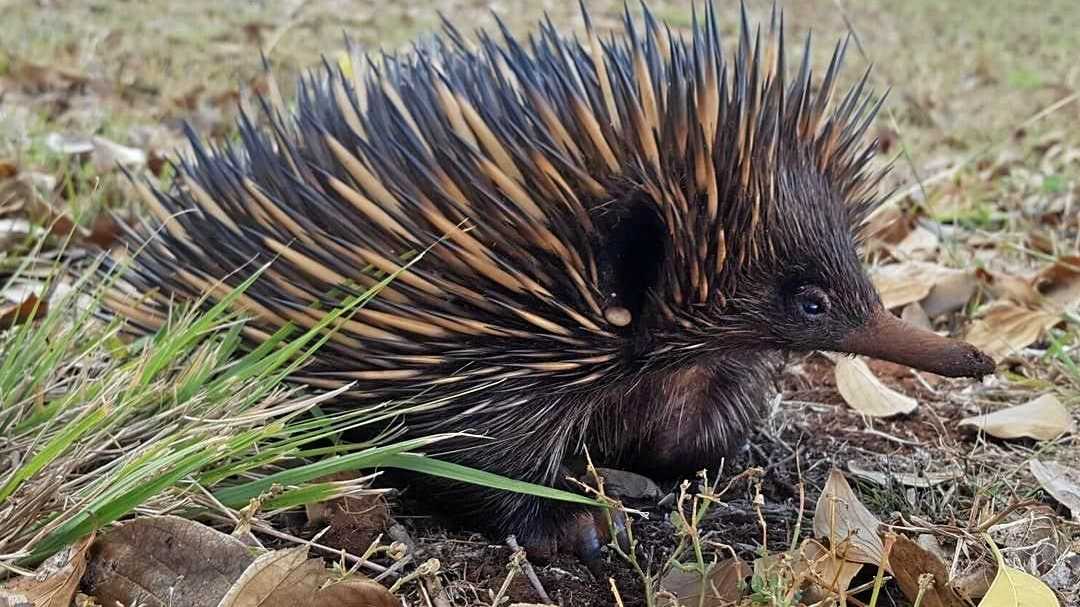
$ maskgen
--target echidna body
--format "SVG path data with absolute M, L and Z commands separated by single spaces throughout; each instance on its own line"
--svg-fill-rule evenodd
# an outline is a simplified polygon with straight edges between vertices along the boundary
M 856 254 L 860 227 L 877 203 L 881 171 L 869 168 L 875 145 L 863 137 L 880 101 L 864 91 L 865 77 L 841 97 L 833 91 L 845 46 L 839 44 L 822 80 L 812 77 L 807 48 L 797 74 L 786 75 L 782 30 L 775 15 L 765 41 L 744 22 L 734 62 L 725 62 L 713 9 L 708 6 L 687 37 L 673 35 L 648 14 L 639 26 L 627 16 L 624 35 L 603 40 L 588 21 L 583 42 L 562 37 L 549 22 L 525 45 L 504 30 L 501 44 L 483 34 L 475 51 L 455 31 L 406 57 L 385 57 L 356 77 L 331 68 L 302 82 L 295 114 L 289 119 L 265 104 L 273 128 L 264 132 L 243 117 L 239 145 L 209 151 L 193 134 L 195 160 L 182 163 L 171 191 L 143 190 L 157 223 L 132 233 L 132 246 L 144 247 L 125 277 L 147 300 L 110 297 L 107 305 L 144 331 L 163 325 L 170 302 L 212 291 L 217 298 L 272 261 L 236 304 L 252 317 L 245 336 L 258 343 L 288 322 L 309 329 L 331 310 L 397 272 L 397 276 L 358 312 L 336 321 L 329 341 L 294 379 L 323 389 L 349 385 L 342 406 L 393 400 L 421 404 L 403 418 L 409 436 L 452 431 L 488 437 L 438 446 L 448 460 L 552 487 L 577 472 L 586 449 L 597 463 L 661 474 L 684 474 L 713 465 L 741 443 L 771 392 L 771 380 L 784 351 L 826 350 L 870 354 L 947 375 L 985 375 L 992 361 L 969 346 L 906 326 L 885 311 Z M 592 528 L 575 523 L 576 506 L 453 483 L 457 510 L 477 515 L 496 534 L 512 533 L 533 546 L 547 545 L 560 529 L 573 528 L 578 547 L 596 548 Z

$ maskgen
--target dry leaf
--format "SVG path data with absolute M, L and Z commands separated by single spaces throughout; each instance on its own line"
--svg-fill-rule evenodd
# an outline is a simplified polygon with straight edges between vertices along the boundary
M 871 278 L 881 297 L 883 305 L 889 310 L 913 303 L 921 301 L 930 318 L 961 308 L 975 292 L 978 283 L 971 271 L 948 268 L 932 263 L 921 261 L 909 261 L 903 263 L 881 266 L 872 270 Z
M 1010 300 L 1015 303 L 1032 306 L 1036 306 L 1041 301 L 1041 295 L 1030 280 L 995 271 L 980 268 L 975 271 L 976 278 L 997 298 Z
M 609 468 L 598 467 L 597 470 L 603 478 L 605 492 L 614 497 L 625 500 L 658 500 L 663 496 L 663 492 L 653 480 L 645 476 L 627 471 Z
M 848 462 L 848 470 L 855 476 L 883 486 L 888 486 L 891 479 L 903 485 L 912 487 L 927 488 L 947 481 L 956 480 L 962 477 L 962 472 L 957 470 L 942 472 L 908 473 L 890 471 L 886 472 L 873 471 L 862 467 L 854 462 Z
M 36 607 L 70 607 L 86 567 L 86 552 L 94 538 L 90 536 L 52 556 L 39 566 L 33 576 L 17 578 L 6 587 L 0 590 L 0 599 L 4 599 L 6 595 L 19 595 L 23 601 Z
M 92 141 L 94 146 L 93 161 L 97 169 L 102 172 L 114 169 L 117 164 L 129 168 L 139 168 L 147 163 L 147 154 L 142 150 L 122 145 L 100 136 L 93 136 Z
M 871 213 L 865 224 L 864 231 L 869 246 L 874 246 L 880 243 L 894 244 L 899 242 L 913 230 L 914 221 L 912 217 L 908 216 L 897 205 L 880 206 Z
M 1042 440 L 1050 440 L 1073 430 L 1072 420 L 1068 412 L 1054 395 L 1046 394 L 1027 403 L 987 414 L 965 418 L 959 422 L 959 426 L 968 426 L 976 428 L 992 436 L 1005 439 L 1027 437 Z
M 817 602 L 829 596 L 838 596 L 842 592 L 846 593 L 852 581 L 862 568 L 862 563 L 844 559 L 831 552 L 815 540 L 808 539 L 803 542 L 800 554 L 805 560 L 803 566 L 809 569 L 812 573 L 811 579 L 814 580 L 814 586 L 807 590 L 808 596 L 804 598 Z M 796 565 L 796 571 L 801 569 Z
M 919 594 L 919 576 L 929 573 L 933 576 L 933 582 L 922 597 L 921 607 L 967 607 L 967 605 L 950 586 L 945 565 L 939 558 L 904 536 L 897 536 L 890 553 L 889 559 L 895 579 L 906 597 L 913 602 Z
M 891 309 L 924 299 L 930 293 L 940 267 L 934 264 L 923 262 L 908 262 L 897 264 L 892 264 L 875 268 L 871 274 L 872 281 L 879 293 L 883 304 L 886 309 Z
M 43 317 L 48 312 L 48 306 L 47 302 L 40 301 L 36 294 L 31 293 L 19 303 L 7 304 L 0 304 L 0 330 L 7 329 L 20 324 Z
M 901 318 L 914 326 L 932 331 L 932 325 L 928 315 L 923 308 L 918 302 L 914 302 L 905 306 L 901 313 Z
M 815 538 L 826 540 L 843 559 L 850 561 L 877 565 L 882 559 L 884 547 L 877 531 L 881 523 L 857 498 L 841 471 L 834 468 L 831 472 L 816 506 L 813 524 Z
M 1062 311 L 1080 304 L 1080 256 L 1060 257 L 1055 263 L 1044 268 L 1032 278 L 1032 285 L 1043 296 L 1044 306 L 1053 311 Z
M 951 581 L 951 586 L 959 596 L 965 598 L 973 603 L 978 599 L 984 596 L 989 589 L 994 577 L 996 568 L 980 561 L 973 569 L 959 575 Z
M 248 549 L 240 540 L 190 520 L 172 516 L 161 516 L 136 519 L 116 527 L 94 542 L 90 550 L 87 571 L 83 581 L 84 591 L 106 607 L 137 604 L 152 607 L 183 605 L 190 607 L 214 607 L 254 560 Z
M 904 257 L 909 257 L 936 250 L 939 244 L 939 238 L 935 233 L 921 226 L 917 226 L 901 241 L 896 246 L 894 250 Z
M 742 597 L 740 583 L 753 573 L 750 568 L 742 559 L 727 558 L 712 565 L 706 575 L 707 588 L 705 598 L 701 598 L 701 577 L 695 572 L 684 571 L 672 568 L 661 581 L 662 589 L 676 596 L 680 605 L 700 605 L 704 607 L 718 607 L 732 605 Z M 666 607 L 675 606 L 675 601 L 660 603 Z
M 295 548 L 261 554 L 236 581 L 219 603 L 217 607 L 292 607 L 299 604 L 308 607 L 399 607 L 400 603 L 386 588 L 376 582 L 358 576 L 335 582 L 335 577 L 319 559 L 308 559 L 306 545 Z
M 1059 315 L 1023 307 L 1007 302 L 996 302 L 989 307 L 978 321 L 972 324 L 964 339 L 997 360 L 1026 347 L 1038 340 L 1046 330 L 1060 322 Z
M 836 357 L 835 376 L 837 389 L 846 402 L 854 409 L 860 413 L 874 417 L 884 417 L 910 413 L 918 407 L 917 401 L 888 387 L 877 378 L 861 358 Z
M 1080 472 L 1074 467 L 1067 467 L 1054 462 L 1042 462 L 1038 460 L 1031 460 L 1029 464 L 1029 469 L 1043 489 L 1071 511 L 1074 520 L 1080 521 Z
M 53 152 L 63 155 L 73 155 L 84 154 L 92 152 L 94 148 L 94 143 L 90 137 L 72 134 L 54 132 L 48 134 L 44 140 L 44 144 Z
M 980 602 L 978 607 L 1059 607 L 1059 603 L 1053 591 L 1037 578 L 1025 572 L 1007 566 L 999 550 L 990 538 L 986 538 L 998 564 L 998 571 L 990 588 Z
M 973 272 L 965 270 L 947 270 L 939 274 L 931 291 L 920 303 L 929 318 L 933 318 L 962 309 L 976 292 L 978 282 Z

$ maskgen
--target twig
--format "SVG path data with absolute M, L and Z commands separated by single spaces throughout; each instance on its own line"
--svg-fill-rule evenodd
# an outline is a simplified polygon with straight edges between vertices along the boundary
M 342 550 L 306 540 L 293 535 L 276 530 L 260 520 L 252 519 L 251 529 L 269 536 L 299 544 L 303 544 L 341 558 L 352 563 L 379 573 L 381 577 L 398 575 L 392 571 L 399 569 L 398 565 L 400 561 L 389 568 L 356 556 Z M 231 518 L 209 511 L 205 516 L 223 522 L 234 523 Z
M 524 552 L 520 551 L 513 554 L 508 565 L 508 572 L 501 585 L 498 591 L 491 601 L 492 607 L 498 607 L 509 587 L 516 573 L 521 571 L 520 562 L 524 560 Z
M 433 599 L 435 607 L 450 607 L 450 602 L 445 589 L 438 578 L 439 562 L 434 559 L 428 559 L 418 568 L 421 591 L 428 597 L 429 604 Z M 406 555 L 414 561 L 419 561 L 423 556 L 422 552 L 405 527 L 399 523 L 395 523 L 387 529 L 387 535 L 405 547 Z
M 982 534 L 1002 520 L 1009 514 L 1018 509 L 1036 506 L 1041 504 L 1033 500 L 1026 501 L 1015 503 L 1005 508 L 1004 510 L 976 528 L 973 532 L 977 534 Z
M 524 550 L 518 543 L 514 535 L 509 535 L 505 540 L 507 545 L 515 552 L 520 552 L 523 554 L 521 566 L 523 570 L 537 594 L 544 603 L 552 603 L 549 597 L 537 576 Z
M 613 577 L 609 577 L 608 579 L 613 596 L 618 607 L 625 607 Z
M 216 508 L 226 516 L 233 521 L 235 531 L 243 529 L 243 532 L 257 547 L 266 549 L 251 531 L 250 521 L 245 522 L 236 517 L 230 509 L 226 507 L 204 487 L 201 483 L 195 482 L 194 485 Z

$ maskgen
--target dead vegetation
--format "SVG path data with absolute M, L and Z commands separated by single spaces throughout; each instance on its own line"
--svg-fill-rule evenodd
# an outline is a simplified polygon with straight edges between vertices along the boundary
M 1075 437 L 1080 404 L 1080 69 L 1076 3 L 789 2 L 785 17 L 795 36 L 812 27 L 823 54 L 832 39 L 850 30 L 858 46 L 849 75 L 873 61 L 876 84 L 893 92 L 876 128 L 887 154 L 895 157 L 894 196 L 878 215 L 865 253 L 887 306 L 910 321 L 973 341 L 998 357 L 999 372 L 982 383 L 938 378 L 887 363 L 814 354 L 791 362 L 781 381 L 783 396 L 747 450 L 718 470 L 669 488 L 617 471 L 601 471 L 589 482 L 596 498 L 628 511 L 634 549 L 612 549 L 594 571 L 569 558 L 534 567 L 520 551 L 441 524 L 417 495 L 379 490 L 366 449 L 316 443 L 362 417 L 298 421 L 324 397 L 291 392 L 274 379 L 292 360 L 254 357 L 235 365 L 235 317 L 184 315 L 154 342 L 127 344 L 87 312 L 95 303 L 75 291 L 59 250 L 112 242 L 118 222 L 142 213 L 116 165 L 169 179 L 168 153 L 184 147 L 177 126 L 184 119 L 211 136 L 230 137 L 235 108 L 269 89 L 258 54 L 266 53 L 282 81 L 343 51 L 342 30 L 364 46 L 396 48 L 437 27 L 436 9 L 463 25 L 490 24 L 489 8 L 522 32 L 540 17 L 541 5 L 430 0 L 406 6 L 342 0 L 242 4 L 81 2 L 54 0 L 3 6 L 0 58 L 0 563 L 0 604 L 293 605 L 488 605 L 543 602 L 570 605 L 1031 605 L 1080 605 L 1080 448 Z M 689 24 L 688 6 L 664 2 L 651 7 L 676 28 Z M 573 2 L 546 6 L 559 26 L 581 29 Z M 616 25 L 621 5 L 589 3 L 600 27 Z M 188 555 L 234 555 L 211 572 Z M 335 471 L 319 466 L 329 455 L 353 458 Z M 167 571 L 145 565 L 151 559 L 171 565 Z

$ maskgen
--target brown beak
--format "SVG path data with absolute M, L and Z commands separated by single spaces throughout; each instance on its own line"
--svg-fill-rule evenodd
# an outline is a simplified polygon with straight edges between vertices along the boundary
M 979 378 L 993 373 L 995 368 L 993 359 L 970 344 L 958 340 L 942 337 L 932 332 L 914 326 L 896 317 L 884 309 L 878 309 L 863 326 L 854 330 L 841 341 L 840 348 L 844 352 L 864 355 L 897 363 L 949 377 L 970 377 Z

